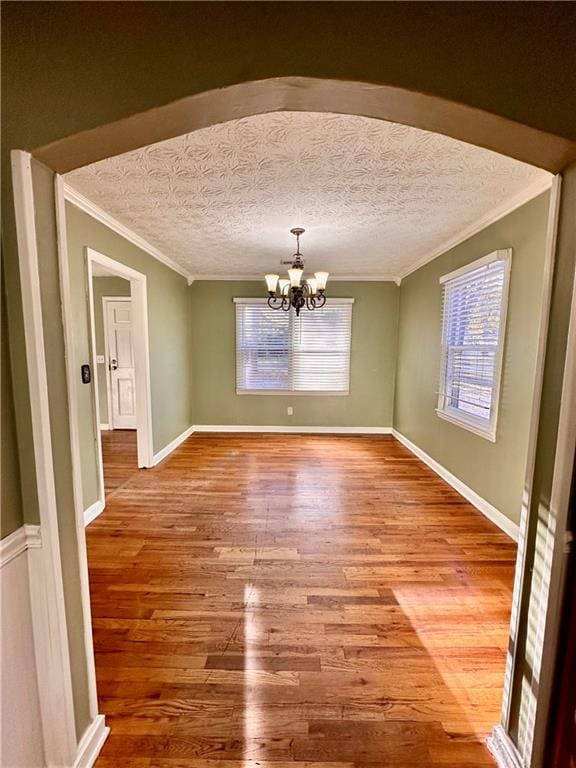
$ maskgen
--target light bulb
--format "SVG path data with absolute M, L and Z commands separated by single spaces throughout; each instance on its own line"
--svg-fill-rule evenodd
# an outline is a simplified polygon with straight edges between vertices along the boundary
M 288 287 L 290 284 L 290 280 L 286 279 L 280 279 L 278 283 L 280 295 L 287 295 L 288 291 Z
M 292 287 L 299 287 L 301 280 L 303 272 L 303 268 L 292 268 L 288 270 L 289 279 L 290 277 L 290 282 Z
M 309 287 L 310 291 L 312 295 L 316 295 L 317 291 L 317 280 L 314 278 L 310 278 L 306 281 Z
M 274 274 L 266 274 L 265 277 L 267 288 L 270 293 L 274 293 L 276 291 L 276 287 L 279 277 L 278 275 Z
M 328 272 L 316 272 L 315 275 L 317 287 L 318 290 L 325 290 L 329 274 Z

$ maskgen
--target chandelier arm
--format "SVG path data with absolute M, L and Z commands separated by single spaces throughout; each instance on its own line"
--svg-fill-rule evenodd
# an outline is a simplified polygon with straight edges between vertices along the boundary
M 325 305 L 326 301 L 326 296 L 323 292 L 316 300 L 316 308 L 319 308 Z
M 275 310 L 278 310 L 282 308 L 283 303 L 283 299 L 277 296 L 270 296 L 267 302 L 269 307 Z

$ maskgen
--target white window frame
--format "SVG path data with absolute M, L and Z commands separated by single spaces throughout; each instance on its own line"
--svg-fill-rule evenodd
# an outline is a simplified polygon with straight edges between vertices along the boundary
M 275 395 L 286 396 L 304 396 L 313 397 L 317 396 L 332 397 L 337 397 L 348 396 L 350 393 L 350 379 L 352 363 L 352 319 L 351 317 L 350 338 L 350 358 L 348 382 L 348 389 L 339 391 L 329 390 L 311 390 L 307 391 L 299 390 L 270 390 L 258 389 L 254 390 L 244 389 L 239 389 L 236 381 L 236 395 L 242 395 L 275 396 Z M 235 297 L 233 300 L 234 304 L 267 304 L 267 298 L 239 298 Z M 354 298 L 334 298 L 326 300 L 326 306 L 333 304 L 354 304 Z M 235 355 L 237 356 L 238 352 L 238 337 L 235 335 Z M 235 321 L 235 334 L 237 335 L 237 326 Z M 288 312 L 294 312 L 293 307 Z M 322 312 L 321 308 L 315 311 Z M 285 311 L 280 309 L 279 312 Z
M 496 250 L 481 258 L 447 274 L 442 276 L 439 281 L 441 286 L 450 281 L 496 261 L 504 261 L 505 265 L 498 344 L 495 362 L 495 373 L 490 420 L 486 421 L 476 418 L 472 415 L 463 413 L 446 405 L 446 373 L 448 346 L 446 336 L 447 328 L 444 303 L 442 310 L 442 325 L 440 375 L 440 382 L 436 412 L 440 418 L 469 431 L 492 442 L 496 441 L 506 330 L 512 255 L 512 248 Z

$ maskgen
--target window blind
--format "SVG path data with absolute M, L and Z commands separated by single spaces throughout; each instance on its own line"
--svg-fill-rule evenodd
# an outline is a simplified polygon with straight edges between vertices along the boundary
M 292 309 L 288 312 L 273 310 L 262 300 L 236 300 L 236 368 L 237 392 L 288 392 L 333 393 L 347 394 L 349 389 L 352 300 L 329 300 L 323 308 L 311 311 L 304 308 L 298 318 Z
M 487 433 L 494 433 L 495 427 L 501 364 L 508 278 L 510 260 L 508 251 L 497 251 L 498 257 L 487 257 L 443 279 L 443 318 L 441 375 L 438 410 L 464 423 L 476 426 Z

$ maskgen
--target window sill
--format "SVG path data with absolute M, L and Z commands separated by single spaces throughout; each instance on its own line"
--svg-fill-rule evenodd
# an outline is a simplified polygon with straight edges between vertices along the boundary
M 349 395 L 349 391 L 311 391 L 275 390 L 240 390 L 236 389 L 236 395 L 283 396 L 317 396 L 330 397 L 334 396 L 339 397 Z
M 496 443 L 496 431 L 495 427 L 483 427 L 483 426 L 466 420 L 457 416 L 448 413 L 439 409 L 436 409 L 436 413 L 438 417 L 475 434 L 493 443 Z

